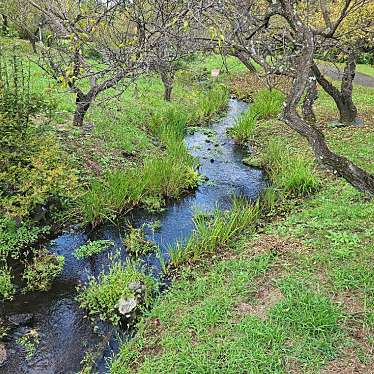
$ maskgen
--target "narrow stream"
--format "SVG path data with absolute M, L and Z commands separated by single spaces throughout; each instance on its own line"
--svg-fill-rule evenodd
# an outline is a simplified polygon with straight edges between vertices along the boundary
M 108 252 L 98 255 L 91 259 L 79 261 L 72 255 L 74 250 L 89 240 L 106 239 L 111 240 L 117 245 L 112 250 L 120 250 L 122 258 L 126 258 L 127 254 L 122 242 L 129 221 L 137 227 L 160 220 L 161 228 L 156 231 L 150 229 L 147 231 L 148 238 L 159 245 L 165 258 L 168 257 L 167 248 L 179 241 L 187 240 L 193 229 L 193 216 L 195 211 L 211 211 L 215 209 L 230 209 L 232 196 L 241 196 L 255 200 L 266 184 L 265 177 L 262 171 L 246 167 L 242 162 L 246 150 L 235 145 L 226 133 L 228 128 L 232 126 L 239 115 L 247 109 L 246 103 L 231 99 L 226 116 L 209 127 L 200 129 L 185 138 L 190 151 L 200 162 L 200 172 L 209 179 L 194 192 L 178 201 L 171 201 L 163 212 L 152 214 L 139 210 L 119 221 L 117 225 L 105 225 L 90 233 L 80 232 L 65 233 L 49 244 L 50 250 L 65 257 L 65 266 L 63 274 L 55 283 L 52 290 L 46 293 L 30 294 L 16 297 L 13 301 L 2 305 L 0 311 L 12 325 L 13 329 L 6 342 L 6 358 L 0 368 L 0 372 L 5 374 L 26 373 L 40 374 L 77 373 L 81 367 L 81 363 L 86 351 L 91 349 L 100 353 L 96 369 L 102 373 L 106 372 L 105 359 L 118 349 L 118 334 L 122 333 L 103 323 L 96 333 L 74 300 L 76 293 L 76 285 L 87 280 L 90 274 L 98 275 L 102 269 L 108 266 Z M 15 341 L 31 328 L 36 329 L 40 337 L 40 342 L 33 357 L 27 359 L 23 350 Z M 147 264 L 153 268 L 156 275 L 159 271 L 159 261 L 156 255 L 151 255 L 144 259 Z

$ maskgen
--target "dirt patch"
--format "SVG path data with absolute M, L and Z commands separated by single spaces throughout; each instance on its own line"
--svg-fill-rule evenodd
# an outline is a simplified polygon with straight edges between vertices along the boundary
M 252 102 L 258 92 L 264 89 L 275 88 L 285 93 L 289 92 L 291 85 L 291 80 L 287 77 L 276 75 L 271 75 L 265 78 L 260 76 L 261 75 L 246 72 L 238 75 L 232 81 L 232 91 L 237 98 L 247 101 Z
M 246 253 L 251 257 L 268 252 L 275 252 L 278 256 L 283 257 L 287 256 L 292 253 L 305 253 L 310 250 L 302 242 L 297 240 L 293 238 L 284 238 L 274 235 L 263 235 L 253 242 L 249 242 L 246 249 Z
M 142 365 L 147 357 L 152 357 L 160 355 L 162 352 L 162 348 L 160 343 L 161 341 L 163 329 L 159 319 L 152 319 L 148 321 L 145 327 L 144 343 L 145 342 L 144 346 L 142 348 L 138 358 L 133 361 L 130 367 L 135 371 Z
M 236 310 L 237 313 L 242 316 L 250 314 L 263 320 L 265 320 L 270 309 L 278 302 L 283 298 L 281 291 L 273 286 L 272 287 L 260 289 L 257 294 L 256 301 L 254 304 L 250 304 L 242 302 L 237 305 Z
M 364 364 L 360 362 L 353 351 L 345 351 L 341 357 L 333 361 L 326 367 L 320 371 L 320 374 L 374 374 L 374 363 L 372 362 L 368 364 Z
M 266 274 L 266 276 L 258 279 L 255 285 L 255 290 L 250 296 L 250 301 L 240 301 L 235 308 L 236 315 L 241 319 L 242 317 L 250 314 L 260 319 L 265 320 L 271 308 L 281 300 L 282 300 L 283 296 L 280 290 L 274 285 L 273 280 L 274 278 L 279 277 L 279 272 L 274 268 L 270 273 Z
M 351 291 L 345 291 L 339 294 L 335 295 L 334 300 L 334 302 L 341 304 L 342 308 L 349 314 L 353 316 L 361 315 L 364 311 L 364 306 L 362 301 L 364 297 L 364 295 L 360 294 L 359 291 L 355 291 L 349 290 Z

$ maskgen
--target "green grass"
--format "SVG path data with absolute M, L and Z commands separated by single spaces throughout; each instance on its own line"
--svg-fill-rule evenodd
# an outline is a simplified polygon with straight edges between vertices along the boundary
M 374 77 L 374 66 L 370 65 L 362 64 L 358 64 L 357 67 L 357 71 L 364 74 Z
M 257 121 L 257 115 L 249 109 L 249 110 L 239 117 L 234 126 L 229 129 L 229 133 L 232 138 L 239 144 L 243 144 L 249 141 L 253 138 L 255 128 Z
M 283 107 L 283 103 L 285 99 L 284 95 L 276 89 L 271 90 L 265 89 L 267 90 L 262 90 L 258 92 L 252 105 L 251 106 L 251 112 L 255 114 L 259 119 L 263 119 L 275 117 L 280 114 Z
M 266 168 L 273 183 L 273 187 L 278 188 L 283 196 L 286 197 L 289 195 L 304 196 L 316 191 L 320 186 L 320 182 L 313 168 L 313 163 L 302 154 L 292 154 L 286 143 L 275 140 L 270 140 L 264 151 L 262 163 Z
M 135 338 L 123 344 L 120 352 L 111 364 L 111 373 L 272 373 L 288 373 L 300 371 L 311 374 L 337 367 L 343 368 L 352 365 L 369 372 L 373 364 L 372 353 L 374 346 L 374 277 L 372 266 L 374 251 L 374 203 L 345 182 L 321 171 L 316 175 L 312 151 L 306 142 L 281 122 L 274 120 L 259 120 L 253 133 L 257 155 L 266 166 L 273 183 L 262 198 L 262 204 L 273 205 L 272 217 L 278 213 L 277 219 L 260 225 L 257 235 L 246 225 L 226 241 L 221 252 L 218 232 L 225 232 L 221 218 L 201 216 L 201 222 L 187 247 L 196 248 L 199 260 L 184 268 L 169 290 L 141 320 Z M 370 171 L 374 155 L 374 142 L 372 127 L 333 129 L 325 126 L 335 113 L 332 101 L 321 93 L 317 103 L 319 123 L 332 147 Z M 374 112 L 370 104 L 373 90 L 357 87 L 354 92 L 360 108 L 370 120 Z M 279 202 L 280 190 L 288 197 Z M 205 248 L 209 258 L 202 256 Z M 184 263 L 184 251 L 179 251 Z M 228 223 L 230 219 L 225 217 L 224 222 Z
M 284 95 L 279 91 L 275 89 L 271 90 L 266 90 L 262 89 L 257 94 L 253 102 L 246 113 L 239 117 L 235 124 L 229 131 L 230 134 L 237 143 L 243 144 L 253 139 L 256 125 L 258 120 L 262 120 L 274 117 L 280 114 L 281 112 L 284 100 Z

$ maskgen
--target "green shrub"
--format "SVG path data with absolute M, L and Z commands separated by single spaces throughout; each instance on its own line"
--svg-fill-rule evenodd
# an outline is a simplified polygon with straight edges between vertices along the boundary
M 9 61 L 0 55 L 0 131 L 2 135 L 0 139 L 0 191 L 0 212 L 10 217 L 27 218 L 35 207 L 44 203 L 50 196 L 63 198 L 72 196 L 77 187 L 76 177 L 68 156 L 62 149 L 56 136 L 51 132 L 32 124 L 29 117 L 47 110 L 51 110 L 49 98 L 45 99 L 40 95 L 32 94 L 30 90 L 30 67 L 25 68 L 20 57 L 13 56 Z
M 7 266 L 4 266 L 0 267 L 0 300 L 10 300 L 12 299 L 15 292 L 15 289 L 13 284 L 12 281 L 13 278 L 9 269 Z
M 32 263 L 26 265 L 23 275 L 23 280 L 27 283 L 23 291 L 25 292 L 32 291 L 48 291 L 50 288 L 54 279 L 62 272 L 64 265 L 64 257 L 55 255 L 50 253 L 46 250 L 40 250 L 34 258 Z
M 129 233 L 123 242 L 126 248 L 127 252 L 136 256 L 143 255 L 147 254 L 156 250 L 157 246 L 152 242 L 145 239 L 144 234 L 144 230 L 141 226 L 141 228 L 131 228 Z
M 7 216 L 12 217 L 16 217 L 27 218 L 38 205 L 44 204 L 51 196 L 61 201 L 73 199 L 79 192 L 79 187 L 77 173 L 68 154 L 62 149 L 56 136 L 52 132 L 44 131 L 33 128 L 29 128 L 23 138 L 18 140 L 23 148 L 22 152 L 3 154 L 2 161 L 3 165 L 0 175 L 0 189 L 5 192 L 0 195 L 0 211 Z
M 87 309 L 89 317 L 97 317 L 103 320 L 109 321 L 114 324 L 118 324 L 121 318 L 118 310 L 119 302 L 122 298 L 135 298 L 134 291 L 129 289 L 128 285 L 133 282 L 140 282 L 145 286 L 144 305 L 148 305 L 151 301 L 152 295 L 156 289 L 154 281 L 151 277 L 145 275 L 137 269 L 135 264 L 128 262 L 124 265 L 118 261 L 113 263 L 107 274 L 103 272 L 99 275 L 98 279 L 92 277 L 86 286 L 81 288 L 77 299 L 81 308 Z
M 113 241 L 107 240 L 97 240 L 92 242 L 90 241 L 84 245 L 81 246 L 77 248 L 74 252 L 74 256 L 79 260 L 89 257 L 93 256 L 106 250 L 115 244 Z

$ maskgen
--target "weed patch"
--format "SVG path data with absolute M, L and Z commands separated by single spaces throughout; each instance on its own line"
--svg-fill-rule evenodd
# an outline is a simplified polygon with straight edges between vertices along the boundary
M 103 272 L 99 275 L 98 279 L 91 277 L 87 285 L 83 286 L 79 289 L 79 294 L 77 298 L 81 308 L 87 310 L 89 317 L 109 321 L 115 325 L 119 323 L 121 319 L 121 315 L 119 311 L 119 303 L 121 299 L 129 299 L 135 297 L 134 290 L 130 289 L 129 285 L 135 282 L 139 282 L 145 286 L 143 305 L 147 305 L 152 301 L 152 296 L 156 289 L 154 280 L 150 277 L 143 274 L 134 263 L 129 263 L 123 264 L 114 258 L 112 259 L 114 262 L 107 273 Z
M 51 286 L 54 279 L 62 272 L 64 265 L 64 257 L 51 254 L 46 250 L 40 250 L 35 256 L 32 263 L 28 264 L 27 265 L 23 274 L 23 280 L 27 283 L 23 291 L 23 292 L 38 291 L 45 291 L 49 290 Z
M 114 245 L 114 242 L 113 242 L 109 240 L 98 240 L 91 242 L 91 241 L 86 244 L 81 246 L 74 251 L 74 256 L 79 260 L 89 257 L 90 257 L 103 252 Z
M 139 228 L 130 228 L 130 232 L 124 240 L 124 244 L 128 253 L 138 256 L 144 255 L 155 251 L 157 247 L 154 243 L 149 241 L 145 239 L 144 235 L 144 231 L 143 227 Z

